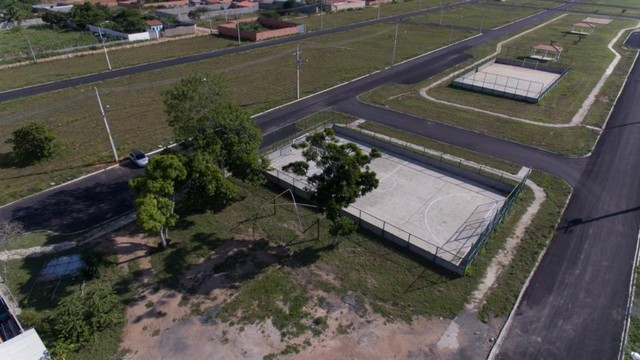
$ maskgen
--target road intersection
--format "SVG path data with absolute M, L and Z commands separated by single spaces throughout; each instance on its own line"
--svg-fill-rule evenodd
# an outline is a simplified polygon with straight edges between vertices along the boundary
M 495 359 L 612 359 L 618 357 L 627 310 L 629 285 L 632 273 L 640 223 L 640 191 L 636 175 L 640 157 L 640 123 L 637 116 L 640 112 L 640 64 L 636 63 L 592 155 L 586 158 L 571 158 L 390 110 L 358 102 L 357 95 L 389 82 L 412 83 L 431 77 L 467 59 L 465 51 L 475 46 L 537 23 L 569 5 L 531 17 L 371 75 L 262 114 L 254 118 L 265 134 L 265 143 L 272 143 L 295 133 L 294 122 L 305 116 L 330 107 L 349 114 L 544 171 L 562 178 L 574 187 L 574 192 L 554 237 L 503 333 L 499 348 L 494 351 Z M 125 181 L 137 173 L 122 167 L 116 168 L 0 208 L 0 220 L 14 219 L 25 223 L 29 229 L 46 228 L 61 232 L 77 231 L 78 227 L 119 214 L 133 208 Z

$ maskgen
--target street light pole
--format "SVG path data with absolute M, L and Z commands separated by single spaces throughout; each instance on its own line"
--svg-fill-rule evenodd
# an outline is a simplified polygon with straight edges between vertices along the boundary
M 443 17 L 444 6 L 443 8 L 442 3 L 443 2 L 440 2 L 441 10 L 440 20 L 439 24 L 442 25 Z
M 99 33 L 101 44 L 102 42 L 104 52 L 106 59 L 109 71 L 112 71 L 112 68 L 106 47 L 105 42 L 105 40 L 102 35 L 101 30 L 102 29 L 99 29 Z
M 483 23 L 485 15 L 485 11 L 483 9 L 482 14 L 480 26 L 479 33 L 482 34 L 483 27 Z
M 105 112 L 104 111 L 98 91 L 97 87 L 94 87 L 96 94 L 99 106 L 103 119 L 109 139 L 112 150 L 116 164 L 118 161 L 118 156 L 110 130 Z
M 297 45 L 296 48 L 296 98 L 299 99 L 300 97 L 300 70 L 302 63 L 300 57 L 300 52 L 299 45 Z
M 392 67 L 394 65 L 396 52 L 397 40 L 399 24 L 398 22 L 396 25 L 394 40 L 393 51 L 392 56 L 391 63 Z
M 378 6 L 377 19 L 380 19 L 381 7 L 382 0 L 378 0 Z
M 324 4 L 324 0 L 321 1 L 320 12 L 320 30 L 323 30 L 323 22 Z

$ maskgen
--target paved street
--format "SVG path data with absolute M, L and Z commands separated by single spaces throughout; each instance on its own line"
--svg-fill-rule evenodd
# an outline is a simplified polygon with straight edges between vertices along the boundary
M 389 82 L 410 83 L 423 80 L 467 59 L 466 50 L 485 42 L 540 22 L 555 14 L 555 9 L 392 68 L 263 114 L 254 119 L 266 134 L 265 144 L 272 143 L 293 133 L 292 124 L 302 117 L 331 106 L 356 116 L 545 171 L 565 179 L 575 190 L 549 248 L 515 312 L 514 320 L 504 336 L 504 341 L 497 355 L 497 359 L 615 359 L 619 351 L 627 302 L 628 290 L 640 221 L 640 193 L 636 174 L 640 158 L 640 90 L 640 65 L 636 64 L 609 122 L 592 156 L 588 158 L 570 158 L 423 119 L 360 103 L 355 96 Z M 22 221 L 31 229 L 45 228 L 62 232 L 69 232 L 102 220 L 131 208 L 126 182 L 135 172 L 120 167 L 0 209 L 0 220 L 12 219 Z

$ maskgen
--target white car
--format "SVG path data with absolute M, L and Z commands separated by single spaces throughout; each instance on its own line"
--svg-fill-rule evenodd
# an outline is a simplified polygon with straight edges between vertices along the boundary
M 135 149 L 130 152 L 129 157 L 133 163 L 140 167 L 145 167 L 148 163 L 149 159 L 146 154 L 145 154 L 141 151 L 137 149 Z

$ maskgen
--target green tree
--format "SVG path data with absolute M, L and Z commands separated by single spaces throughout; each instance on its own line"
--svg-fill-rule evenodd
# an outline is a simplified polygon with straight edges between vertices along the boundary
M 309 193 L 310 197 L 333 224 L 330 230 L 333 237 L 333 245 L 336 246 L 338 235 L 346 235 L 356 230 L 356 225 L 351 220 L 341 217 L 341 211 L 362 196 L 377 188 L 379 182 L 375 173 L 368 167 L 372 160 L 381 156 L 379 150 L 373 149 L 367 154 L 354 143 L 339 143 L 333 129 L 328 128 L 321 132 L 314 133 L 307 136 L 304 142 L 294 146 L 303 149 L 302 154 L 305 160 L 290 163 L 284 166 L 283 170 L 291 172 L 301 176 L 306 176 L 309 186 L 305 191 Z M 314 163 L 318 171 L 309 175 L 310 162 Z
M 142 13 L 137 9 L 133 9 L 121 8 L 115 12 L 111 19 L 111 21 L 118 25 L 113 29 L 127 33 L 143 32 L 146 28 L 146 24 L 143 17 Z
M 176 190 L 183 185 L 187 177 L 187 170 L 184 165 L 185 159 L 180 156 L 172 154 L 164 154 L 152 157 L 146 169 L 146 175 L 134 178 L 128 182 L 136 197 L 135 204 L 138 214 L 138 225 L 148 232 L 160 234 L 162 249 L 167 246 L 168 231 L 169 227 L 175 225 L 178 216 L 174 213 Z
M 58 28 L 62 28 L 67 20 L 68 20 L 68 14 L 64 13 L 56 12 L 47 12 L 43 13 L 41 18 L 44 22 L 49 24 L 52 28 L 56 27 Z
M 177 138 L 189 146 L 193 147 L 196 152 L 205 152 L 214 161 L 220 170 L 230 172 L 234 177 L 255 183 L 263 181 L 262 170 L 268 168 L 268 160 L 258 151 L 262 140 L 260 130 L 253 122 L 249 114 L 232 102 L 228 91 L 221 75 L 209 74 L 190 76 L 180 81 L 175 87 L 164 93 L 164 102 L 168 119 L 168 124 L 172 127 Z
M 73 349 L 94 339 L 99 332 L 124 321 L 123 306 L 111 283 L 103 280 L 88 283 L 84 289 L 77 291 L 62 299 L 58 305 L 55 321 L 55 329 L 59 336 L 59 342 L 66 345 L 65 347 Z
M 56 145 L 54 133 L 46 128 L 43 124 L 34 122 L 23 126 L 14 131 L 6 142 L 11 145 L 17 161 L 24 164 L 29 164 L 50 157 L 54 154 Z
M 220 169 L 215 159 L 208 153 L 197 150 L 189 159 L 188 191 L 192 201 L 202 204 L 208 204 L 212 201 L 225 203 L 234 197 L 236 193 L 236 189 L 234 185 L 228 178 L 224 176 L 224 171 Z
M 30 17 L 31 16 L 30 9 L 30 5 L 19 1 L 11 1 L 6 3 L 0 12 L 2 15 L 3 20 L 15 22 L 18 25 L 20 25 L 22 21 Z
M 83 4 L 79 5 L 74 5 L 70 13 L 71 15 L 72 22 L 77 26 L 84 29 L 87 25 L 92 24 L 96 25 L 101 23 L 111 18 L 111 14 L 109 9 L 105 6 L 100 4 L 94 4 L 87 2 Z

